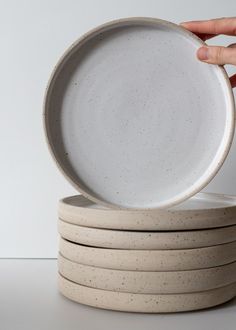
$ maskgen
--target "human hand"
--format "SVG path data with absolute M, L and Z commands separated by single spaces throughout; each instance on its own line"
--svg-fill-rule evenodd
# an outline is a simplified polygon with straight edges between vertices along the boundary
M 236 17 L 229 18 L 223 18 L 201 21 L 196 21 L 184 22 L 180 25 L 194 33 L 198 36 L 204 41 L 205 41 L 218 35 L 222 35 L 236 36 Z M 236 65 L 236 43 L 228 46 L 229 47 L 217 46 L 208 46 L 208 45 L 198 48 L 197 55 L 198 59 L 204 62 L 208 63 L 221 65 L 228 64 Z M 236 73 L 230 79 L 231 84 L 232 88 L 236 87 Z

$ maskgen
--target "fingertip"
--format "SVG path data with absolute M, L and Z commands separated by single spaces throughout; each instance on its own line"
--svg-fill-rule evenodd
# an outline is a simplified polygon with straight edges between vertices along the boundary
M 207 61 L 209 58 L 209 51 L 208 47 L 202 46 L 204 47 L 200 47 L 197 52 L 197 56 L 199 60 L 203 61 Z

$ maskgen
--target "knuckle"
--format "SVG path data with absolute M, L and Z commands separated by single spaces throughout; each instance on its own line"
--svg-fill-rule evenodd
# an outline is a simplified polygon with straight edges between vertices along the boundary
M 218 34 L 218 24 L 217 20 L 212 20 L 211 22 L 211 26 L 212 34 Z
M 214 52 L 214 56 L 213 56 L 216 61 L 216 62 L 221 63 L 223 59 L 224 53 L 224 48 L 222 47 L 216 47 Z

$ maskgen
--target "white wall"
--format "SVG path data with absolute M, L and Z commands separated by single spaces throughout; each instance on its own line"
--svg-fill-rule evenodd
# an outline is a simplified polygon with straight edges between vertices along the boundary
M 42 103 L 45 86 L 52 68 L 64 50 L 83 33 L 99 24 L 112 19 L 130 16 L 150 16 L 157 17 L 178 23 L 185 20 L 227 16 L 235 16 L 236 8 L 235 0 L 218 1 L 214 0 L 182 0 L 178 1 L 170 0 L 161 1 L 155 0 L 102 0 L 98 1 L 66 0 L 10 0 L 6 1 L 0 0 L 0 89 L 1 93 L 0 100 L 1 119 L 0 124 L 0 146 L 1 154 L 0 171 L 1 175 L 0 188 L 1 211 L 0 224 L 0 257 L 55 257 L 57 253 L 57 202 L 60 197 L 77 193 L 65 180 L 60 174 L 49 155 L 44 138 L 42 123 Z M 236 194 L 236 144 L 234 143 L 229 156 L 223 168 L 206 190 Z M 224 44 L 228 42 L 230 38 L 221 38 Z

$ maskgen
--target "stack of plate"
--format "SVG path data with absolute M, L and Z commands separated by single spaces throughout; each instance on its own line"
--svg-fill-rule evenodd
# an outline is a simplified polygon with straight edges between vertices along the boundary
M 195 55 L 197 48 L 203 43 L 198 38 L 175 24 L 151 18 L 128 18 L 107 23 L 87 33 L 66 52 L 54 70 L 45 96 L 45 130 L 50 150 L 57 164 L 64 175 L 82 195 L 65 198 L 60 201 L 58 226 L 60 235 L 60 250 L 58 259 L 60 292 L 70 299 L 87 305 L 116 310 L 140 312 L 173 312 L 200 309 L 217 305 L 234 297 L 236 293 L 236 201 L 234 197 L 198 192 L 211 181 L 224 162 L 232 142 L 234 129 L 234 100 L 228 77 L 222 67 L 206 65 L 197 60 Z
M 172 312 L 199 309 L 217 305 L 234 297 L 236 292 L 236 198 L 212 194 L 200 193 L 183 204 L 168 211 L 148 211 L 144 212 L 123 210 L 117 211 L 100 207 L 81 196 L 68 197 L 59 202 L 59 232 L 61 236 L 60 242 L 59 267 L 59 282 L 61 292 L 70 299 L 86 304 L 98 307 L 117 310 L 141 312 Z

